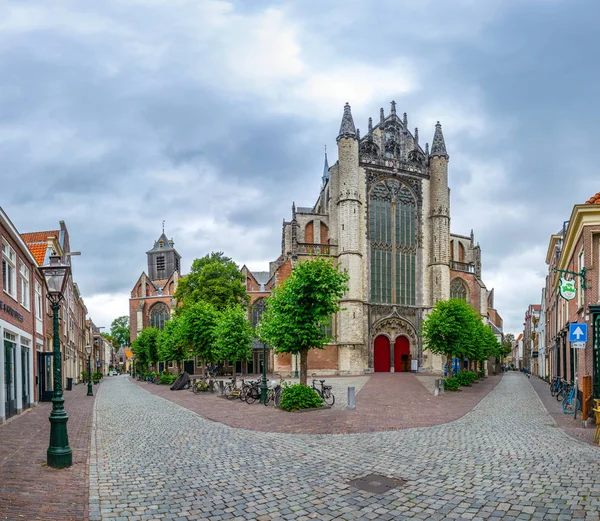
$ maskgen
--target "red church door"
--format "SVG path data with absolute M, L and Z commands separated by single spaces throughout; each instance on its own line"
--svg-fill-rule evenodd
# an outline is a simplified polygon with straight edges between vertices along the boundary
M 394 368 L 395 372 L 410 372 L 411 368 L 411 364 L 410 345 L 408 338 L 403 336 L 399 336 L 395 341 L 394 348 Z
M 391 359 L 390 350 L 390 341 L 385 335 L 380 335 L 375 338 L 374 347 L 374 372 L 390 372 Z

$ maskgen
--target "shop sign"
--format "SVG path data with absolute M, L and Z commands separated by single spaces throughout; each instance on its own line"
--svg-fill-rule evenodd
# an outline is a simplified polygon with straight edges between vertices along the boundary
M 2 301 L 0 301 L 0 309 L 19 321 L 22 322 L 24 321 L 24 316 Z
M 568 280 L 561 277 L 559 285 L 559 292 L 562 297 L 567 300 L 572 300 L 576 295 L 576 289 L 574 280 Z

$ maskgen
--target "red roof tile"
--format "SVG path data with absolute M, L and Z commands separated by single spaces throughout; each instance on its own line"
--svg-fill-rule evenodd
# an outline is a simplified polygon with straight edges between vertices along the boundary
M 28 233 L 21 234 L 21 236 L 33 255 L 38 265 L 43 265 L 47 247 L 48 237 L 52 236 L 58 238 L 61 231 L 55 230 L 53 231 L 47 231 Z
M 586 202 L 585 204 L 599 204 L 600 206 L 600 192 L 598 192 L 587 201 Z

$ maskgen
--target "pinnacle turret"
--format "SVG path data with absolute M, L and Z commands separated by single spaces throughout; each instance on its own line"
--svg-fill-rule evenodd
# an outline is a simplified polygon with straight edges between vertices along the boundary
M 341 123 L 339 134 L 337 138 L 337 142 L 341 139 L 346 138 L 356 139 L 356 131 L 351 112 L 351 107 L 347 102 L 344 107 L 344 112 Z
M 447 159 L 449 158 L 446 149 L 444 138 L 442 132 L 441 124 L 437 121 L 436 128 L 434 135 L 431 148 L 431 152 L 430 157 L 443 157 Z
M 329 179 L 329 168 L 327 154 L 326 145 L 325 148 L 325 153 L 324 166 L 322 178 L 322 184 L 324 187 L 327 183 Z

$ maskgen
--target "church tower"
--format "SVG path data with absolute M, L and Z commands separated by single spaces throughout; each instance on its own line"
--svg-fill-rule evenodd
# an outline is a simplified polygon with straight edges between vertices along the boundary
M 341 302 L 342 311 L 338 314 L 337 337 L 340 350 L 339 368 L 341 373 L 351 372 L 353 367 L 366 361 L 364 345 L 363 306 L 364 299 L 363 288 L 364 271 L 363 264 L 364 209 L 362 193 L 364 189 L 364 179 L 361 183 L 359 168 L 359 140 L 352 117 L 350 105 L 346 102 L 337 141 L 338 147 L 338 189 L 333 202 L 337 207 L 338 220 L 337 225 L 338 247 L 338 259 L 341 267 L 349 273 L 349 289 Z
M 440 300 L 450 299 L 450 219 L 448 177 L 448 157 L 440 123 L 437 122 L 429 158 L 430 188 L 430 213 L 429 217 L 431 242 L 430 257 L 432 297 L 431 306 Z
M 165 281 L 169 279 L 174 272 L 180 273 L 180 263 L 181 257 L 174 247 L 174 241 L 167 239 L 163 227 L 163 232 L 157 241 L 155 241 L 152 249 L 147 251 L 148 269 L 148 276 L 151 281 Z

